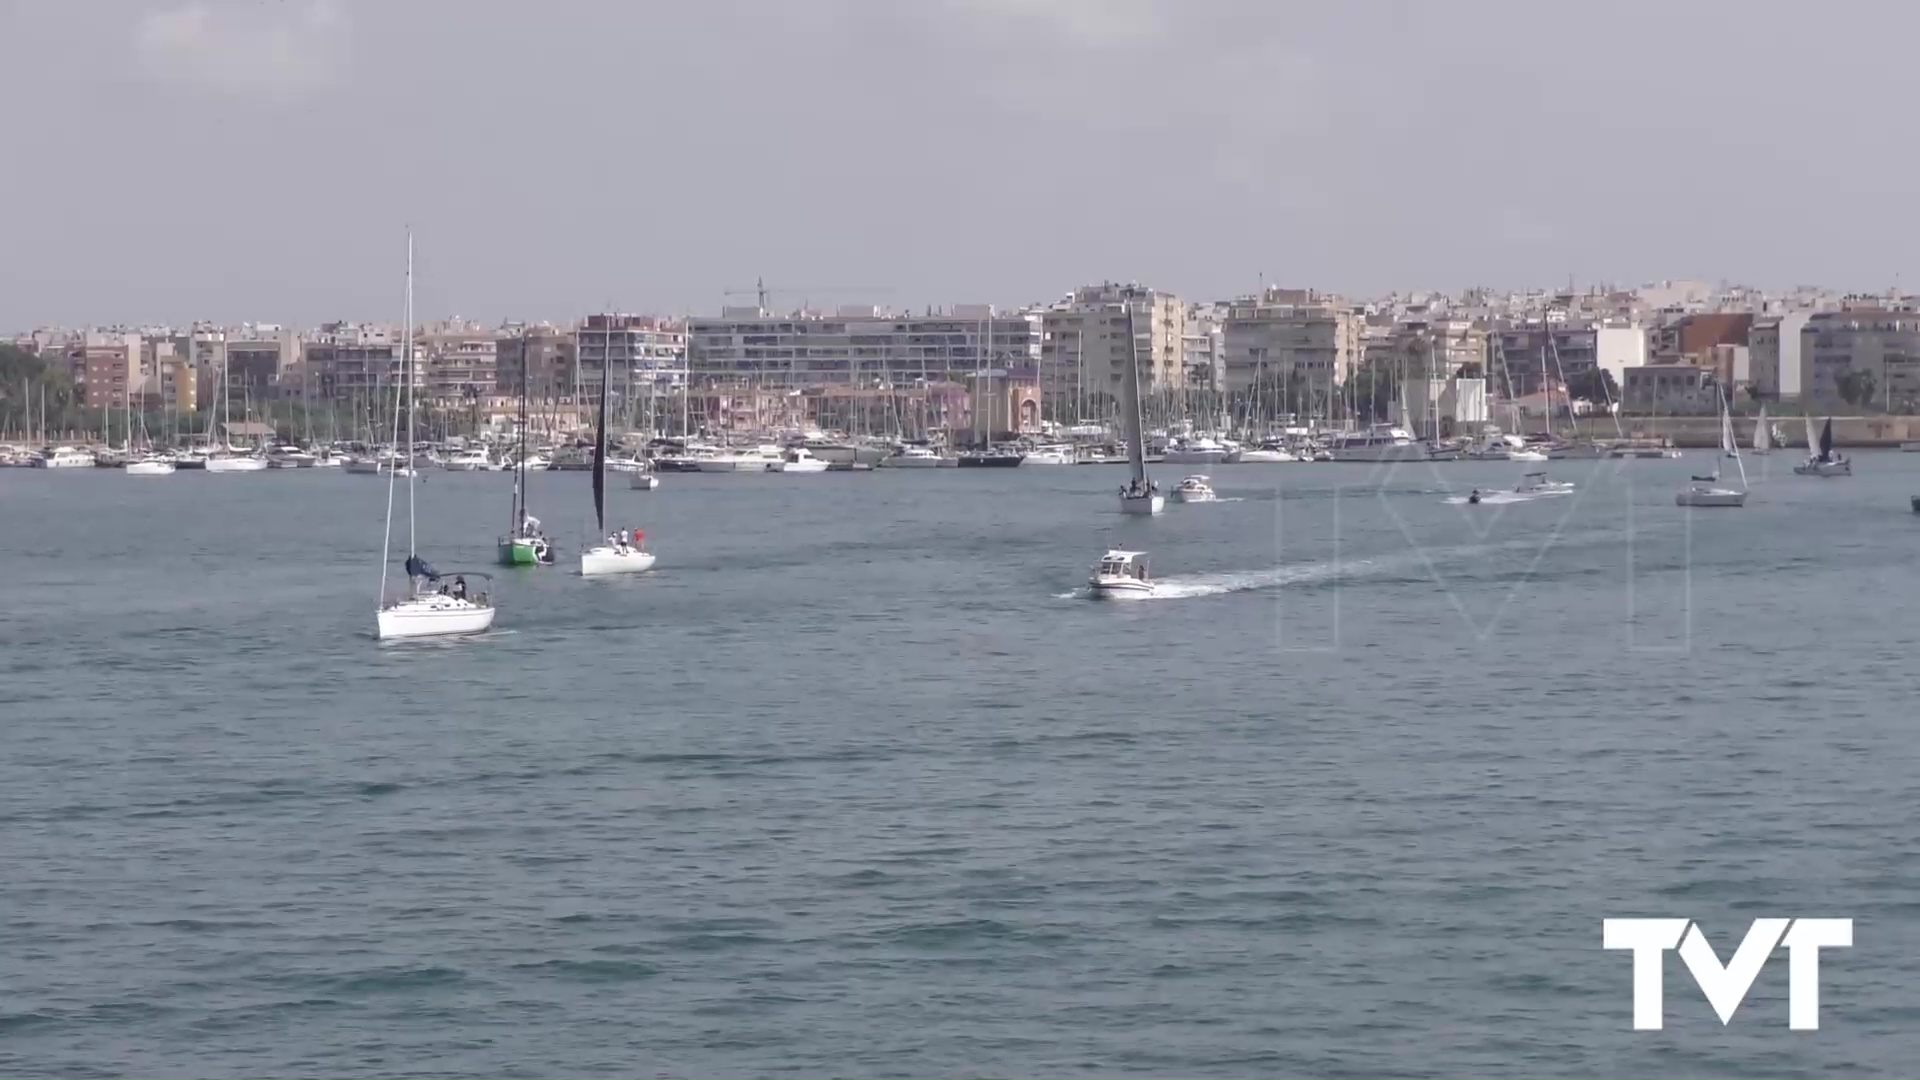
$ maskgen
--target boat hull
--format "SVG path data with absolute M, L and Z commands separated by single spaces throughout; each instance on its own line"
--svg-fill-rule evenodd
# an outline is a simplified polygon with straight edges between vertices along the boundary
M 206 461 L 205 470 L 212 473 L 242 473 L 263 471 L 270 466 L 265 458 L 236 457 L 234 458 L 211 458 Z
M 581 576 L 602 576 L 645 572 L 653 568 L 657 559 L 652 553 L 629 549 L 624 553 L 618 549 L 603 545 L 582 551 L 580 569 Z
M 126 474 L 132 476 L 151 476 L 172 475 L 176 470 L 175 463 L 160 461 L 140 461 L 129 463 L 125 468 Z
M 1676 506 L 1707 508 L 1735 508 L 1744 506 L 1747 492 L 1728 489 L 1708 488 L 1689 488 L 1676 493 L 1675 500 Z
M 497 561 L 503 566 L 530 566 L 541 565 L 537 546 L 532 539 L 501 538 L 497 543 Z
M 698 461 L 697 471 L 705 473 L 761 472 L 769 471 L 769 464 L 778 464 L 762 458 L 728 458 L 705 458 Z
M 1023 454 L 977 454 L 960 456 L 957 461 L 958 468 L 1012 468 L 1020 466 L 1025 459 Z
M 631 475 L 629 485 L 630 489 L 640 491 L 650 491 L 656 489 L 659 482 L 657 477 L 650 473 L 635 473 Z
M 1155 586 L 1150 582 L 1145 582 L 1129 577 L 1117 577 L 1097 576 L 1089 581 L 1089 594 L 1091 598 L 1110 600 L 1128 600 L 1147 599 L 1155 596 Z
M 1121 513 L 1129 515 L 1146 516 L 1158 514 L 1164 511 L 1165 501 L 1163 496 L 1155 494 L 1147 496 L 1131 496 L 1122 495 L 1119 500 Z
M 1851 476 L 1851 461 L 1824 462 L 1810 461 L 1794 467 L 1794 474 L 1825 477 L 1844 476 Z
M 1262 450 L 1250 450 L 1242 452 L 1238 463 L 1245 464 L 1286 463 L 1294 462 L 1298 460 L 1294 455 L 1286 451 Z
M 1218 496 L 1212 491 L 1186 491 L 1177 488 L 1173 493 L 1172 497 L 1175 501 L 1189 504 L 1216 501 Z
M 933 468 L 940 467 L 945 463 L 943 459 L 937 456 L 920 457 L 916 456 L 899 455 L 883 459 L 879 464 L 884 468 Z
M 767 467 L 769 471 L 784 473 L 823 473 L 829 470 L 829 463 L 819 459 L 806 459 L 808 460 L 775 462 Z M 849 461 L 849 465 L 855 464 Z
M 383 609 L 377 615 L 377 636 L 382 640 L 462 635 L 483 632 L 491 627 L 497 610 L 489 604 L 481 604 L 440 596 L 414 598 Z

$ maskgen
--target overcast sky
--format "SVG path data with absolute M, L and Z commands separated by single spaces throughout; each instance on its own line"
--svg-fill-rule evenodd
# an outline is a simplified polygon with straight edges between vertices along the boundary
M 1013 302 L 1050 299 L 1085 281 L 1139 279 L 1193 298 L 1224 298 L 1268 282 L 1356 292 L 1686 277 L 1878 289 L 1914 272 L 1919 4 L 1887 2 L 1421 0 L 0 0 L 0 130 L 6 134 L 0 328 L 101 322 L 398 317 L 406 226 L 417 234 L 418 307 L 424 316 L 570 318 L 595 309 L 707 313 L 763 275 L 779 304 Z

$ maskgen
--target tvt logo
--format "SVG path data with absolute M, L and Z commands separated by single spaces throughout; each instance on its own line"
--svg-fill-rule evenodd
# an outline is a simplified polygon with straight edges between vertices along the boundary
M 1630 950 L 1633 955 L 1633 1029 L 1660 1030 L 1663 1026 L 1663 953 L 1675 948 L 1724 1026 L 1729 1023 L 1768 959 L 1781 943 L 1787 947 L 1789 974 L 1789 1029 L 1810 1031 L 1819 1029 L 1819 949 L 1852 946 L 1852 919 L 1756 918 L 1729 962 L 1723 965 L 1696 922 L 1678 918 L 1603 919 L 1603 948 L 1610 950 Z

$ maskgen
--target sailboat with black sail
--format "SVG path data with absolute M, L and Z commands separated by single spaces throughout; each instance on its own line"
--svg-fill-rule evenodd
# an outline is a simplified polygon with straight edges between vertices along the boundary
M 552 565 L 555 560 L 551 543 L 542 530 L 540 521 L 528 513 L 526 500 L 529 451 L 526 443 L 531 422 L 528 410 L 528 372 L 532 362 L 526 337 L 523 331 L 520 344 L 520 378 L 517 421 L 518 437 L 513 466 L 513 495 L 509 532 L 498 539 L 497 546 L 497 561 L 505 566 Z
M 1793 468 L 1797 475 L 1810 475 L 1824 477 L 1851 476 L 1851 462 L 1847 457 L 1836 453 L 1833 445 L 1832 422 L 1829 416 L 1816 438 L 1811 416 L 1805 418 L 1810 454 L 1806 462 Z
M 449 584 L 417 551 L 413 470 L 388 469 L 389 483 L 385 532 L 383 540 L 380 606 L 377 613 L 376 634 L 379 639 L 433 637 L 477 633 L 492 626 L 496 610 L 485 592 L 469 595 L 466 576 L 485 579 L 485 574 L 456 574 Z M 401 367 L 401 386 L 395 401 L 394 440 L 396 446 L 413 446 L 413 396 L 416 380 L 412 334 L 412 238 L 408 237 L 406 324 Z M 409 585 L 397 599 L 387 597 L 387 580 L 392 542 L 395 483 L 402 471 L 407 479 L 408 555 L 404 567 Z
M 1122 382 L 1122 416 L 1131 475 L 1129 484 L 1120 490 L 1120 508 L 1122 513 L 1132 515 L 1153 515 L 1163 512 L 1165 500 L 1149 477 L 1146 469 L 1137 344 L 1132 301 L 1126 303 L 1126 323 L 1129 346 L 1127 369 Z
M 607 471 L 607 433 L 611 384 L 611 361 L 603 364 L 592 471 L 592 489 L 598 534 L 606 539 L 582 551 L 580 570 L 582 577 L 642 572 L 652 568 L 656 560 L 654 555 L 642 549 L 645 537 L 643 530 L 633 529 L 630 535 L 623 531 L 607 534 L 605 507 L 605 482 Z

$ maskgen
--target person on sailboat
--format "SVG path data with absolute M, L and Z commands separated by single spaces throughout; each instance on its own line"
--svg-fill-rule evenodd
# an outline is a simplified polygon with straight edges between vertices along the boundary
M 453 583 L 450 595 L 455 599 L 464 601 L 467 597 L 467 585 L 463 576 L 457 575 Z
M 1468 501 L 1469 504 L 1477 504 L 1481 502 L 1481 494 L 1480 489 L 1476 488 L 1471 491 Z

